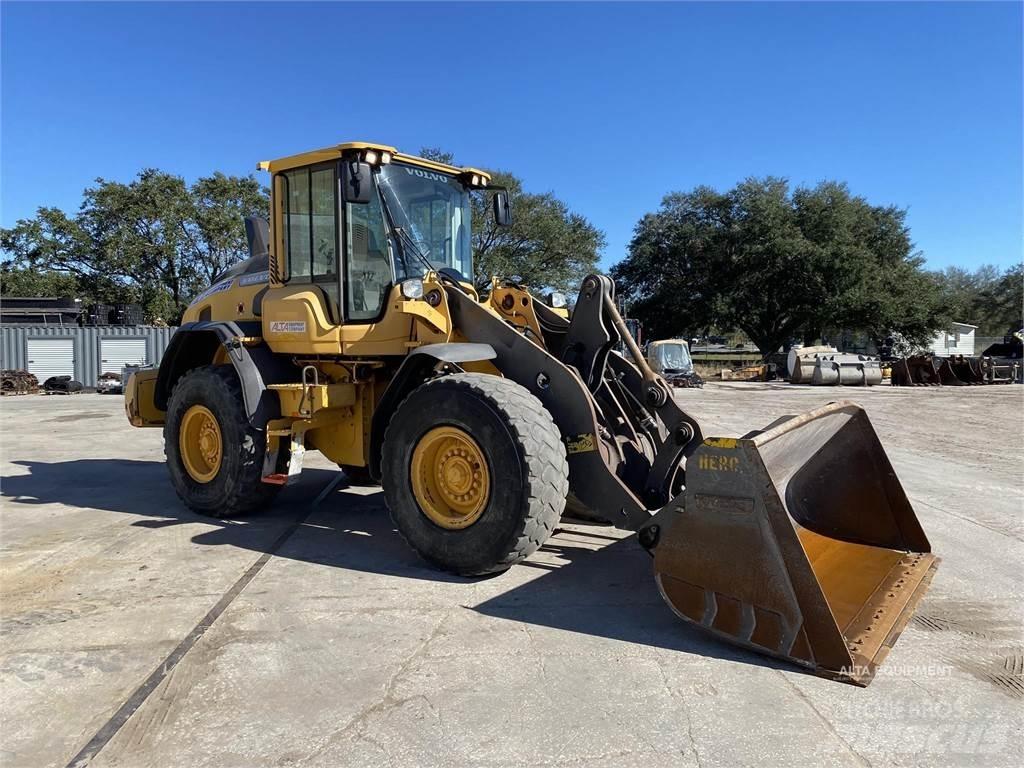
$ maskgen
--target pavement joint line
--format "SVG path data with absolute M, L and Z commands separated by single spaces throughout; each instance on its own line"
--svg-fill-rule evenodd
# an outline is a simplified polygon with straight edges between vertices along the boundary
M 1012 539 L 1016 541 L 1023 541 L 1020 537 L 1014 534 L 993 527 L 981 521 L 962 515 L 957 514 L 949 510 L 924 501 L 915 496 L 911 496 L 913 502 L 929 508 L 935 511 L 946 514 L 961 520 L 983 528 L 989 531 Z
M 325 485 L 323 489 L 311 504 L 311 507 L 316 507 L 332 492 L 344 481 L 346 489 L 348 485 L 346 476 L 342 471 L 338 471 L 334 477 Z
M 313 512 L 314 506 L 310 505 L 305 512 L 290 524 L 264 553 L 257 558 L 208 612 L 96 733 L 89 741 L 68 763 L 66 768 L 84 768 L 100 753 L 206 632 L 233 601 L 256 576 L 292 535 L 297 531 Z
M 775 671 L 789 688 L 794 692 L 814 714 L 827 731 L 838 740 L 853 757 L 865 768 L 872 768 L 872 763 L 856 749 L 840 734 L 835 725 L 825 716 L 821 712 L 811 699 L 801 688 L 794 683 L 784 671 L 776 669 Z

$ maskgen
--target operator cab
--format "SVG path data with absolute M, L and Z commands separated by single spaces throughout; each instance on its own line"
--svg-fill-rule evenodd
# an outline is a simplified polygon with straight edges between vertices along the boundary
M 270 259 L 276 282 L 291 287 L 309 285 L 322 294 L 333 324 L 374 323 L 383 317 L 392 288 L 403 281 L 424 276 L 430 270 L 465 283 L 473 280 L 471 229 L 473 191 L 494 191 L 497 223 L 508 223 L 507 191 L 489 186 L 490 175 L 476 169 L 460 168 L 398 153 L 392 146 L 352 143 L 260 164 L 260 168 L 272 172 L 274 209 L 272 242 L 276 245 L 277 259 Z
M 648 347 L 648 362 L 656 372 L 664 374 L 692 374 L 694 370 L 688 344 L 680 339 L 652 342 Z

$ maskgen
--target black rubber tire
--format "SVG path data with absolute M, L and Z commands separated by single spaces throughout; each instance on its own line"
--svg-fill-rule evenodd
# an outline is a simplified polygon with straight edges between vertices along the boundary
M 233 517 L 256 511 L 268 505 L 280 489 L 279 485 L 261 482 L 266 444 L 264 433 L 251 425 L 244 410 L 240 383 L 232 366 L 207 366 L 189 371 L 176 383 L 169 400 L 164 432 L 165 454 L 173 486 L 177 494 L 188 508 L 200 514 L 218 518 Z M 196 404 L 207 407 L 218 421 L 223 441 L 223 456 L 218 474 L 209 483 L 197 483 L 188 473 L 181 460 L 178 435 L 181 421 L 187 409 Z
M 343 470 L 350 485 L 358 487 L 367 486 L 367 487 L 378 486 L 381 484 L 373 479 L 371 475 L 368 467 L 362 467 L 339 464 L 338 466 Z
M 383 446 L 382 468 L 384 496 L 394 524 L 407 543 L 433 566 L 462 575 L 479 575 L 503 571 L 532 554 L 548 539 L 562 515 L 568 492 L 568 464 L 558 428 L 540 401 L 521 385 L 494 375 L 462 373 L 431 380 L 418 387 L 400 404 L 387 429 Z M 411 487 L 411 459 L 416 444 L 427 431 L 446 424 L 460 428 L 473 437 L 485 455 L 490 473 L 490 496 L 480 518 L 464 529 L 450 530 L 435 524 L 421 511 Z

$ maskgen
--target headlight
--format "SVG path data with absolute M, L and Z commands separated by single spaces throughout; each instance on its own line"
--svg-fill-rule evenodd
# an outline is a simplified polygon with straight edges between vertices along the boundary
M 404 297 L 408 299 L 419 299 L 423 297 L 424 290 L 423 281 L 419 278 L 407 279 L 401 283 L 401 292 Z
M 392 156 L 390 152 L 381 152 L 380 162 L 382 165 L 386 165 L 390 163 L 392 159 Z
M 377 153 L 372 150 L 366 150 L 364 161 L 372 165 L 376 164 L 378 157 Z
M 565 295 L 560 292 L 552 292 L 548 298 L 549 305 L 554 308 L 563 308 L 568 304 Z

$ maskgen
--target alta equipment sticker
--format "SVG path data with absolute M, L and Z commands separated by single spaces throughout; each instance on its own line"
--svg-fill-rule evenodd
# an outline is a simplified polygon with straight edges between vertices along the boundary
M 305 333 L 306 327 L 305 321 L 272 321 L 270 327 L 271 333 Z

